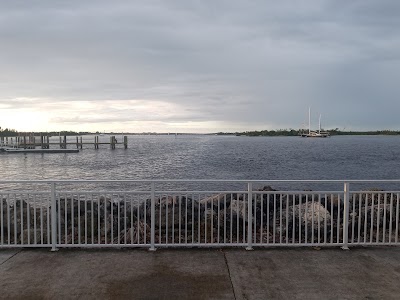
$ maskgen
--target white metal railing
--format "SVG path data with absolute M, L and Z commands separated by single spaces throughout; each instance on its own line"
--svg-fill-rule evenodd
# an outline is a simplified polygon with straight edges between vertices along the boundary
M 0 248 L 19 247 L 49 247 L 53 250 L 62 247 L 146 247 L 152 250 L 158 247 L 245 247 L 250 250 L 255 246 L 340 246 L 345 249 L 355 245 L 400 245 L 399 218 L 400 189 L 389 191 L 372 191 L 349 190 L 352 183 L 386 183 L 398 185 L 400 180 L 271 180 L 267 181 L 223 180 L 98 180 L 18 181 L 0 181 Z M 320 184 L 328 183 L 343 186 L 342 190 L 294 191 L 278 191 L 262 185 L 281 182 L 301 184 L 309 183 Z M 182 185 L 188 184 L 233 183 L 247 185 L 244 189 L 228 190 L 218 189 L 206 190 L 169 189 L 164 186 L 171 183 Z M 148 187 L 133 190 L 129 188 L 103 191 L 77 188 L 84 183 L 101 185 L 106 184 L 140 184 Z M 4 185 L 15 185 L 6 191 Z

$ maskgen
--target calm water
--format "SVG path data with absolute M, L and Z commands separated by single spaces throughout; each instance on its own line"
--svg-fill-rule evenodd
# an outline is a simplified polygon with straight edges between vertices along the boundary
M 1 179 L 8 179 L 400 179 L 400 137 L 392 136 L 359 136 L 333 137 L 325 139 L 308 139 L 296 137 L 245 137 L 201 136 L 129 136 L 129 149 L 110 150 L 106 145 L 98 151 L 89 146 L 76 154 L 0 154 Z M 274 184 L 279 188 L 286 188 L 286 184 Z M 310 188 L 310 185 L 303 185 L 298 188 Z M 107 141 L 109 137 L 100 137 Z

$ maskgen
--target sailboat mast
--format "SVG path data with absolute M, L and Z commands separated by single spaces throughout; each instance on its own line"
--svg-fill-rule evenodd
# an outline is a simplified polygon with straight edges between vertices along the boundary
M 321 133 L 321 113 L 319 116 L 319 133 Z
M 309 106 L 309 135 L 311 132 L 311 109 Z

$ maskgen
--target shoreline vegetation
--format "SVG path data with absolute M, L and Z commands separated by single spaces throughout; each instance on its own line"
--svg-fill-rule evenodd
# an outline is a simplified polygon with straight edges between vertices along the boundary
M 252 137 L 257 136 L 300 136 L 298 134 L 308 132 L 303 129 L 288 129 L 266 130 L 254 131 L 232 132 L 201 133 L 190 133 L 160 132 L 162 133 L 154 132 L 143 132 L 139 133 L 129 132 L 106 132 L 102 133 L 98 131 L 94 132 L 58 131 L 36 132 L 20 132 L 14 129 L 4 128 L 6 129 L 0 128 L 0 137 L 15 137 L 21 135 L 37 135 L 58 136 L 97 135 L 103 134 L 110 135 L 117 135 L 121 134 L 130 135 L 173 135 L 171 136 L 180 135 L 205 135 L 228 136 L 248 136 Z M 400 130 L 386 130 L 364 131 L 342 131 L 337 128 L 335 129 L 323 130 L 329 133 L 330 136 L 339 136 L 362 135 L 366 136 L 377 135 L 400 135 Z
M 304 133 L 309 132 L 303 129 L 296 130 L 294 129 L 279 129 L 277 130 L 271 130 L 251 131 L 228 133 L 220 132 L 216 135 L 226 135 L 247 136 L 299 136 L 299 133 Z M 321 131 L 327 131 L 331 136 L 348 135 L 400 135 L 400 131 L 394 130 L 387 130 L 365 131 L 341 131 L 337 128 L 335 129 L 325 130 L 321 129 Z

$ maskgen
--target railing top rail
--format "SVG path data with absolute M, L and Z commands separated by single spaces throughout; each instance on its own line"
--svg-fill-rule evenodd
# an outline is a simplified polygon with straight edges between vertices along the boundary
M 7 183 L 30 183 L 34 184 L 39 183 L 43 184 L 58 183 L 170 183 L 174 182 L 179 183 L 244 183 L 311 183 L 377 183 L 381 182 L 386 183 L 400 183 L 400 179 L 376 179 L 356 180 L 352 179 L 326 180 L 303 179 L 299 180 L 291 179 L 271 179 L 249 180 L 221 179 L 151 179 L 135 180 L 125 179 L 117 180 L 119 179 L 105 180 L 91 180 L 69 179 L 65 180 L 62 179 L 58 180 L 0 180 L 0 184 Z

